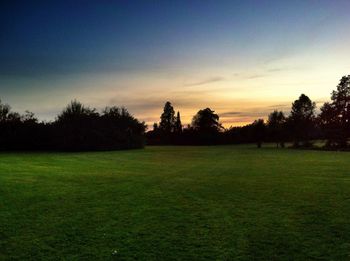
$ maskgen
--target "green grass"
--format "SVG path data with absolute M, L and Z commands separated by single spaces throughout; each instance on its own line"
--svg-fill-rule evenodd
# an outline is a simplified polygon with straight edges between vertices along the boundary
M 350 260 L 350 153 L 264 148 L 259 150 L 252 146 L 220 146 L 216 147 L 148 147 L 143 150 L 84 153 L 0 153 L 0 260 L 211 260 Z

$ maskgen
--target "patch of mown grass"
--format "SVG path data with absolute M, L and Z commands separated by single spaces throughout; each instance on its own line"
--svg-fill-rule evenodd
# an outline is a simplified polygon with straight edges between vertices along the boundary
M 350 153 L 265 148 L 259 149 L 249 145 L 239 146 L 188 147 L 148 147 L 143 150 L 108 152 L 72 153 L 0 153 L 0 259 L 7 260 L 77 259 L 104 260 L 114 259 L 131 260 L 297 260 L 313 259 L 348 260 L 350 252 Z

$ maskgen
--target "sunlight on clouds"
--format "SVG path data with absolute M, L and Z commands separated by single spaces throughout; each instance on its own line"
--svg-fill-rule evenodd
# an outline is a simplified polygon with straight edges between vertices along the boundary
M 11 103 L 15 109 L 22 111 L 28 109 L 36 113 L 41 119 L 50 120 L 71 100 L 76 98 L 87 105 L 101 109 L 105 106 L 126 106 L 131 113 L 149 125 L 158 122 L 165 101 L 172 101 L 176 111 L 180 111 L 183 124 L 189 124 L 193 116 L 199 109 L 210 107 L 219 114 L 222 122 L 225 127 L 247 124 L 258 118 L 266 119 L 267 115 L 275 109 L 283 110 L 285 114 L 289 112 L 291 103 L 302 93 L 309 95 L 312 100 L 327 100 L 332 89 L 334 89 L 341 75 L 342 68 L 335 68 L 326 71 L 322 66 L 309 67 L 302 65 L 298 68 L 287 65 L 278 67 L 272 65 L 267 68 L 263 67 L 257 68 L 250 73 L 223 71 L 220 75 L 216 72 L 203 75 L 197 74 L 191 77 L 186 77 L 181 74 L 145 73 L 82 75 L 78 78 L 66 79 L 54 82 L 50 92 L 40 92 L 40 88 L 27 91 L 25 96 L 15 97 L 8 96 L 7 102 Z M 33 105 L 24 107 L 28 104 Z
M 203 64 L 199 65 L 195 62 L 188 61 L 182 67 L 171 64 L 162 68 L 146 68 L 134 71 L 120 71 L 105 73 L 75 74 L 59 77 L 10 80 L 3 78 L 1 84 L 8 87 L 2 93 L 2 99 L 12 105 L 16 110 L 23 111 L 28 109 L 34 112 L 43 120 L 52 120 L 69 101 L 76 98 L 87 105 L 101 109 L 105 106 L 126 106 L 131 113 L 149 125 L 158 122 L 164 103 L 169 100 L 173 103 L 175 110 L 179 110 L 184 124 L 190 123 L 193 116 L 198 110 L 209 107 L 218 113 L 225 127 L 247 124 L 258 118 L 266 119 L 268 114 L 275 109 L 281 110 L 288 114 L 292 102 L 303 92 L 313 100 L 323 102 L 329 99 L 330 93 L 336 86 L 341 76 L 348 74 L 350 70 L 348 62 L 344 57 L 350 56 L 350 50 L 344 47 L 349 43 L 348 35 L 342 43 L 336 42 L 340 51 L 334 51 L 331 45 L 312 46 L 316 49 L 307 49 L 298 53 L 288 54 L 263 62 L 256 58 L 254 63 L 250 62 L 239 64 L 240 59 L 231 58 L 232 62 L 226 62 L 222 64 L 211 64 L 202 57 Z M 20 96 L 10 91 L 12 85 L 22 92 Z M 319 48 L 324 48 L 324 52 Z

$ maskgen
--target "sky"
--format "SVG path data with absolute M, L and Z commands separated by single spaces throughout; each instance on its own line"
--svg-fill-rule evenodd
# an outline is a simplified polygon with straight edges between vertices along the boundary
M 292 102 L 305 92 L 319 107 L 327 100 L 342 76 L 350 74 L 350 14 L 350 0 L 306 0 L 284 1 L 280 0 L 212 1 L 201 0 L 167 1 L 15 1 L 5 1 L 0 2 L 0 99 L 20 113 L 30 109 L 40 120 L 51 121 L 71 100 L 76 99 L 88 106 L 100 109 L 106 106 L 125 106 L 134 116 L 150 125 L 158 121 L 165 102 L 171 101 L 176 111 L 180 111 L 183 124 L 190 123 L 192 117 L 198 110 L 209 107 L 219 114 L 220 120 L 226 127 L 247 124 L 258 118 L 265 118 L 274 108 L 288 113 Z

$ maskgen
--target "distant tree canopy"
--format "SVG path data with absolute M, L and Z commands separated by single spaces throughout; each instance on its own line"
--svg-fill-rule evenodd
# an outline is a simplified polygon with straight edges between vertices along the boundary
M 182 131 L 182 125 L 181 120 L 180 113 L 178 110 L 175 122 L 174 131 L 177 133 L 181 133 Z
M 182 128 L 179 111 L 176 117 L 172 116 L 176 113 L 170 102 L 166 102 L 161 118 L 160 124 L 155 123 L 152 131 L 147 132 L 147 140 L 148 144 L 167 144 L 190 145 L 207 145 L 220 144 L 243 143 L 256 143 L 259 149 L 265 141 L 274 142 L 279 146 L 283 148 L 286 141 L 294 140 L 298 146 L 308 146 L 309 140 L 314 137 L 314 132 L 303 128 L 306 126 L 311 129 L 314 127 L 315 121 L 314 111 L 315 109 L 315 103 L 310 100 L 306 95 L 302 94 L 292 105 L 292 110 L 290 116 L 286 117 L 282 111 L 274 111 L 269 115 L 267 123 L 262 119 L 255 120 L 253 123 L 240 127 L 232 127 L 228 129 L 223 128 L 219 120 L 219 116 L 214 110 L 207 108 L 200 110 L 193 116 L 191 124 L 184 128 Z M 171 122 L 173 122 L 175 127 L 171 129 Z
M 255 120 L 252 124 L 253 134 L 253 138 L 257 144 L 257 147 L 260 148 L 261 148 L 263 142 L 265 138 L 266 127 L 263 119 L 257 119 L 259 120 Z
M 314 115 L 316 106 L 314 102 L 311 101 L 309 97 L 304 94 L 302 94 L 299 98 L 293 102 L 291 111 L 289 119 L 290 126 L 293 131 L 294 143 L 295 147 L 304 146 L 310 146 L 311 133 L 314 126 L 315 114 Z
M 169 134 L 170 133 L 174 131 L 176 121 L 174 108 L 173 107 L 169 101 L 165 103 L 162 115 L 161 116 L 161 120 L 159 125 L 159 129 L 165 133 Z
M 285 141 L 286 139 L 285 134 L 285 130 L 286 118 L 283 112 L 275 110 L 268 116 L 267 127 L 268 135 L 271 139 L 275 141 L 277 145 L 277 147 L 282 146 L 280 147 L 284 147 Z
M 222 128 L 221 124 L 219 122 L 219 117 L 218 115 L 214 113 L 214 111 L 209 108 L 205 108 L 197 112 L 197 114 L 193 117 L 192 122 L 192 127 L 196 130 L 202 132 L 219 132 Z
M 324 130 L 326 136 L 328 140 L 327 146 L 331 147 L 340 148 L 346 148 L 348 145 L 348 141 L 350 134 L 350 75 L 346 76 L 343 76 L 340 81 L 336 88 L 331 95 L 331 102 L 326 102 L 321 108 L 321 113 L 319 117 L 319 121 L 321 126 Z
M 350 75 L 341 78 L 340 82 L 337 86 L 337 89 L 332 92 L 331 98 L 332 102 L 331 105 L 332 107 L 335 111 L 337 116 L 336 119 L 338 123 L 348 136 L 349 136 L 350 126 Z
M 219 116 L 212 110 L 208 108 L 201 110 L 193 117 L 192 123 L 185 128 L 183 128 L 179 110 L 175 117 L 175 111 L 170 102 L 166 102 L 160 118 L 160 124 L 154 123 L 153 130 L 147 133 L 147 140 L 148 144 L 165 144 L 192 145 L 217 144 L 219 141 L 219 132 L 223 129 L 219 121 Z
M 4 124 L 5 123 L 18 122 L 22 122 L 24 117 L 25 116 L 21 116 L 19 113 L 13 112 L 11 111 L 11 107 L 7 104 L 2 104 L 0 99 L 0 123 Z
M 48 123 L 39 123 L 32 113 L 27 111 L 24 115 L 12 112 L 10 106 L 0 103 L 0 149 L 7 150 L 59 150 L 70 151 L 93 150 L 104 150 L 121 149 L 138 148 L 143 147 L 144 141 L 145 124 L 140 122 L 128 113 L 125 108 L 112 107 L 108 107 L 103 110 L 101 115 L 95 110 L 85 106 L 79 102 L 74 100 L 59 114 L 54 122 Z
M 74 100 L 69 104 L 67 106 L 57 117 L 57 122 L 62 123 L 77 123 L 77 124 L 81 121 L 85 120 L 89 118 L 94 119 L 92 118 L 97 118 L 100 116 L 99 115 L 96 111 L 96 109 L 91 109 L 88 107 L 86 107 L 78 101 Z
M 148 144 L 204 145 L 246 143 L 256 143 L 259 148 L 265 142 L 275 142 L 278 147 L 284 147 L 285 142 L 293 142 L 295 147 L 307 147 L 312 146 L 312 139 L 327 139 L 326 149 L 349 149 L 348 141 L 350 137 L 350 75 L 343 77 L 331 95 L 331 101 L 324 103 L 318 115 L 315 114 L 316 104 L 307 95 L 301 94 L 299 98 L 292 103 L 290 114 L 286 116 L 282 111 L 275 110 L 269 114 L 266 124 L 264 119 L 258 119 L 247 125 L 240 127 L 223 128 L 219 116 L 214 110 L 207 108 L 200 110 L 193 116 L 191 124 L 183 127 L 179 110 L 176 114 L 171 102 L 167 101 L 164 106 L 159 123 L 154 123 L 153 129 L 145 134 L 146 125 L 135 118 L 124 107 L 107 107 L 100 112 L 93 108 L 87 107 L 75 100 L 68 104 L 57 117 L 55 121 L 47 123 L 39 122 L 32 112 L 26 111 L 23 115 L 12 111 L 10 106 L 0 101 L 0 150 L 63 150 L 67 151 L 80 150 L 107 150 L 137 148 L 143 147 L 146 137 Z

